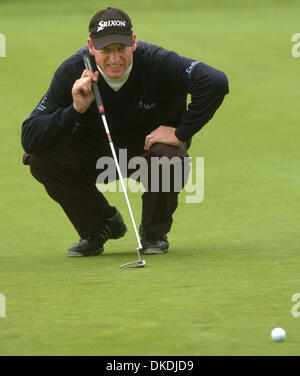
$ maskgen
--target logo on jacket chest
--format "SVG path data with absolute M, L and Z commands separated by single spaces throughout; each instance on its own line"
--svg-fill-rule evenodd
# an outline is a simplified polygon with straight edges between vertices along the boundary
M 150 103 L 144 103 L 141 99 L 138 104 L 138 108 L 141 109 L 143 109 L 149 111 L 155 108 L 157 104 L 158 103 L 153 102 L 155 103 L 148 104 Z

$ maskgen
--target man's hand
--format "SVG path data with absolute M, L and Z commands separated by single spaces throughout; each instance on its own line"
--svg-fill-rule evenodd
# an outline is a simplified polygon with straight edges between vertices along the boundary
M 93 93 L 92 86 L 92 81 L 97 82 L 99 77 L 99 73 L 98 71 L 94 73 L 86 69 L 83 73 L 80 79 L 76 80 L 73 86 L 72 90 L 73 102 L 73 106 L 76 111 L 80 113 L 86 112 L 95 98 Z
M 146 136 L 144 150 L 149 150 L 153 144 L 158 143 L 162 143 L 170 145 L 177 146 L 181 144 L 181 141 L 177 138 L 175 134 L 176 128 L 170 127 L 165 126 L 161 125 L 150 134 Z

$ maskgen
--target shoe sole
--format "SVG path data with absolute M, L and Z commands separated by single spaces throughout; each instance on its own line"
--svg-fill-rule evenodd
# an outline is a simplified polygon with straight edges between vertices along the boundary
M 79 252 L 72 251 L 68 251 L 68 257 L 87 257 L 98 256 L 102 254 L 103 253 L 103 249 L 102 251 L 92 252 L 88 254 L 83 254 Z
M 169 244 L 168 246 L 167 244 L 165 248 L 151 248 L 151 247 L 144 249 L 142 249 L 141 253 L 144 255 L 152 255 L 163 254 L 168 253 Z
M 145 250 L 143 250 L 140 252 L 144 255 L 153 255 L 164 254 L 168 253 L 168 250 L 164 250 L 155 248 L 149 248 Z

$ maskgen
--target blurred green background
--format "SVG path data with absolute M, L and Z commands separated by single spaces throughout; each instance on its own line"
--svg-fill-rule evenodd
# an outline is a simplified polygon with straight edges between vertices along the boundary
M 6 36 L 6 58 L 0 58 L 1 160 L 0 202 L 1 206 L 0 291 L 6 298 L 7 318 L 0 318 L 0 355 L 300 355 L 300 320 L 291 316 L 292 295 L 300 292 L 299 279 L 300 161 L 299 100 L 299 75 L 300 59 L 292 57 L 292 34 L 299 32 L 299 0 L 236 0 L 94 1 L 33 1 L 0 0 L 0 32 Z M 173 229 L 169 236 L 171 247 L 169 254 L 160 257 L 147 257 L 148 267 L 140 270 L 120 270 L 118 265 L 135 259 L 136 241 L 132 230 L 125 238 L 108 243 L 101 257 L 76 260 L 66 259 L 67 248 L 79 238 L 62 211 L 47 195 L 21 163 L 22 149 L 20 142 L 21 126 L 47 89 L 53 74 L 60 63 L 87 42 L 89 20 L 97 11 L 108 6 L 123 8 L 131 17 L 137 38 L 157 44 L 191 58 L 197 59 L 225 72 L 230 81 L 230 93 L 212 120 L 194 138 L 190 153 L 192 157 L 201 156 L 205 158 L 205 195 L 203 203 L 186 205 L 184 191 L 180 197 L 180 205 L 175 215 Z M 122 193 L 110 193 L 107 197 L 117 206 L 130 226 L 130 221 Z M 270 331 L 277 325 L 287 330 L 287 340 L 280 344 L 270 341 Z M 139 195 L 129 193 L 136 219 L 140 221 L 141 203 Z

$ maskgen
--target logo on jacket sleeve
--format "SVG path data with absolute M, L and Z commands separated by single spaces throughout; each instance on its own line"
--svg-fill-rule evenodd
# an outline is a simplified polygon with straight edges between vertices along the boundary
M 46 106 L 47 98 L 48 100 L 47 96 L 44 96 L 43 98 L 37 107 L 37 108 L 39 111 L 43 111 L 47 108 Z
M 190 66 L 186 69 L 186 73 L 188 73 L 190 79 L 191 75 L 192 71 L 193 71 L 194 67 L 200 63 L 199 61 L 196 61 L 192 62 Z

